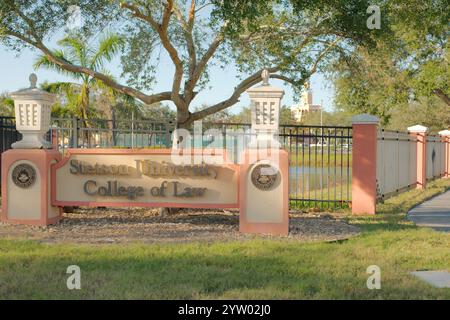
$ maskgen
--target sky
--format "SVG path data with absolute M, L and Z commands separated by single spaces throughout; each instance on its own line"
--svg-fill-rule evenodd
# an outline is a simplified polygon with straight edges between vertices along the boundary
M 26 49 L 19 54 L 17 52 L 11 51 L 0 45 L 0 93 L 5 92 L 12 92 L 29 86 L 28 76 L 32 73 L 36 73 L 38 77 L 38 84 L 47 81 L 52 82 L 65 80 L 66 81 L 71 79 L 54 72 L 42 68 L 38 70 L 33 69 L 33 64 L 39 52 Z M 199 93 L 191 105 L 193 107 L 204 105 L 211 105 L 221 101 L 227 98 L 231 95 L 234 88 L 240 81 L 237 77 L 237 71 L 232 67 L 223 70 L 218 67 L 211 69 L 210 86 Z M 320 73 L 313 75 L 310 82 L 313 93 L 313 104 L 323 104 L 325 111 L 333 111 L 333 100 L 334 92 L 331 83 Z M 157 75 L 158 83 L 153 92 L 170 90 L 173 73 L 173 66 L 168 59 L 162 59 Z M 271 79 L 270 84 L 285 89 L 285 95 L 282 101 L 283 105 L 291 106 L 295 104 L 293 92 L 289 85 L 285 85 L 281 80 Z M 120 79 L 120 62 L 117 57 L 106 67 L 115 77 L 120 83 L 125 84 L 125 79 Z M 236 113 L 240 111 L 243 106 L 249 106 L 249 100 L 248 95 L 244 92 L 239 102 L 229 109 L 231 112 Z M 54 39 L 48 47 L 55 48 Z

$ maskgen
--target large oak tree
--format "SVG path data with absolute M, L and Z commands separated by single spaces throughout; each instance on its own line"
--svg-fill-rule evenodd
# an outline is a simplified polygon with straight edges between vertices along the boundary
M 223 110 L 235 104 L 246 90 L 261 81 L 260 72 L 265 68 L 269 70 L 272 78 L 280 79 L 289 83 L 297 90 L 301 90 L 302 85 L 314 73 L 338 56 L 350 54 L 357 45 L 369 45 L 374 37 L 390 31 L 387 27 L 381 30 L 369 30 L 366 26 L 368 5 L 379 2 L 382 6 L 384 1 L 342 0 L 294 0 L 290 1 L 242 0 L 192 0 L 188 1 L 158 0 L 116 1 L 112 0 L 80 1 L 58 0 L 2 0 L 0 7 L 0 42 L 17 51 L 29 46 L 40 51 L 53 64 L 67 71 L 86 75 L 99 80 L 118 92 L 131 96 L 149 105 L 163 101 L 172 101 L 177 108 L 177 123 L 179 127 L 188 127 L 194 121 Z M 55 33 L 63 29 L 70 13 L 69 5 L 79 5 L 85 25 L 78 31 L 85 37 L 106 29 L 112 29 L 125 37 L 126 45 L 121 58 L 124 83 L 115 80 L 106 74 L 83 65 L 75 64 L 58 56 L 48 43 Z M 234 65 L 240 74 L 229 97 L 201 109 L 193 109 L 196 94 L 208 85 L 212 65 L 227 66 Z M 171 86 L 165 91 L 155 93 L 154 88 L 159 78 L 161 53 L 166 56 L 174 66 Z

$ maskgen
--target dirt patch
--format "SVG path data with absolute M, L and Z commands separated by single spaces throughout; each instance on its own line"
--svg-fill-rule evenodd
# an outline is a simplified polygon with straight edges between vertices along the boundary
M 284 238 L 305 241 L 333 241 L 346 239 L 359 234 L 359 228 L 348 224 L 333 216 L 317 214 L 291 214 L 289 236 L 283 237 L 246 235 L 238 232 L 238 211 L 210 210 L 197 211 L 191 210 L 180 210 L 176 214 L 160 216 L 158 210 L 145 208 L 121 209 L 80 209 L 72 213 L 65 213 L 64 218 L 60 223 L 52 226 L 44 227 L 13 225 L 0 223 L 0 238 L 17 239 L 31 239 L 47 243 L 123 243 L 140 241 L 145 243 L 166 242 L 217 241 L 243 240 L 257 238 Z

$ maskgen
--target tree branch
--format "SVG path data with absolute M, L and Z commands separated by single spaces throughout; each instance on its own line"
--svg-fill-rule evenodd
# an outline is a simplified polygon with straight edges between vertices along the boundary
M 6 30 L 5 34 L 16 38 L 22 41 L 31 45 L 32 46 L 36 47 L 37 43 L 37 42 L 20 34 L 20 33 L 15 32 L 11 30 Z
M 172 13 L 172 11 L 174 6 L 173 0 L 167 0 L 167 1 L 164 5 L 164 9 L 161 26 L 161 30 L 165 33 L 167 32 L 168 27 Z
M 277 74 L 270 74 L 270 78 L 279 79 L 291 84 L 292 85 L 297 87 L 301 85 L 303 85 L 307 78 L 306 78 L 299 80 L 295 80 L 289 77 L 283 75 Z
M 196 0 L 191 0 L 191 4 L 188 17 L 188 25 L 191 31 L 192 31 L 194 24 L 196 9 Z
M 205 69 L 207 64 L 210 59 L 214 54 L 224 39 L 223 35 L 220 31 L 216 36 L 203 56 L 195 68 L 193 73 L 188 80 L 186 84 L 185 91 L 185 96 L 188 103 L 194 98 L 193 91 L 197 83 Z
M 183 34 L 186 41 L 187 48 L 189 57 L 189 77 L 192 77 L 197 63 L 196 54 L 196 50 L 192 33 L 193 25 L 193 20 L 191 21 L 189 16 L 189 22 L 186 22 L 179 8 L 175 6 L 174 9 L 175 14 L 180 23 L 183 30 Z M 195 8 L 195 0 L 193 1 L 194 6 Z
M 229 107 L 238 102 L 240 95 L 252 86 L 258 83 L 262 80 L 261 75 L 262 69 L 260 70 L 241 82 L 235 89 L 232 95 L 227 99 L 214 105 L 207 108 L 191 114 L 190 120 L 195 121 L 203 118 L 207 116 L 223 110 Z M 277 74 L 270 74 L 270 77 L 280 79 L 297 86 L 302 82 L 306 81 L 313 74 L 317 71 L 318 66 L 320 62 L 333 47 L 335 47 L 339 40 L 337 40 L 331 44 L 319 55 L 309 71 L 306 77 L 299 81 L 296 81 L 286 76 Z M 276 72 L 280 70 L 281 65 L 271 68 L 266 69 L 271 73 Z
M 444 102 L 448 105 L 446 106 L 450 106 L 450 98 L 443 90 L 439 89 L 434 89 L 433 92 L 435 94 Z
M 163 92 L 151 95 L 147 95 L 133 88 L 119 84 L 113 80 L 108 76 L 104 74 L 85 67 L 70 64 L 65 61 L 54 56 L 52 52 L 41 43 L 38 43 L 36 47 L 40 49 L 48 58 L 52 62 L 64 69 L 73 72 L 85 74 L 95 78 L 101 81 L 106 85 L 112 88 L 118 92 L 131 96 L 138 99 L 147 104 L 151 104 L 165 100 L 171 100 L 171 91 Z
M 143 14 L 137 6 L 130 3 L 125 2 L 121 2 L 119 7 L 127 9 L 131 11 L 132 15 L 139 19 L 144 21 L 151 25 L 153 29 L 157 32 L 160 28 L 160 24 L 155 21 L 151 15 L 147 15 Z
M 49 60 L 65 70 L 88 75 L 93 77 L 101 81 L 106 85 L 121 93 L 131 96 L 138 99 L 147 104 L 151 104 L 165 100 L 170 100 L 171 96 L 171 92 L 163 92 L 152 95 L 147 95 L 137 90 L 127 86 L 122 85 L 116 82 L 108 76 L 104 74 L 85 67 L 73 65 L 64 60 L 57 57 L 38 39 L 33 40 L 11 30 L 7 30 L 5 34 L 16 38 L 42 51 L 46 55 Z
M 173 79 L 171 99 L 179 110 L 184 110 L 188 108 L 187 104 L 184 102 L 183 97 L 179 95 L 183 71 L 183 64 L 177 51 L 170 41 L 167 31 L 173 9 L 173 0 L 169 0 L 164 5 L 163 15 L 161 24 L 158 24 L 151 15 L 147 15 L 142 12 L 139 7 L 133 4 L 125 2 L 121 2 L 121 7 L 130 10 L 133 15 L 138 18 L 149 23 L 158 34 L 161 40 L 162 45 L 166 50 L 175 66 L 175 71 Z
M 203 118 L 207 116 L 223 110 L 231 106 L 239 101 L 241 94 L 254 85 L 258 83 L 262 80 L 261 75 L 263 68 L 250 76 L 241 82 L 235 89 L 232 95 L 227 99 L 214 105 L 202 110 L 196 112 L 191 114 L 190 120 L 195 121 Z M 276 67 L 266 69 L 270 72 L 274 72 L 278 71 L 278 67 Z
M 195 10 L 194 14 L 195 12 L 195 14 L 199 12 L 203 9 L 211 5 L 213 5 L 213 3 L 209 2 L 207 3 L 206 3 L 203 5 L 202 5 L 196 9 Z

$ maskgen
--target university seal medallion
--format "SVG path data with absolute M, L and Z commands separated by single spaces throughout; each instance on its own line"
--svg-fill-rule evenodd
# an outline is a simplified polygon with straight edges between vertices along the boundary
M 13 183 L 22 188 L 27 188 L 34 184 L 34 183 L 36 179 L 36 172 L 34 168 L 30 165 L 28 164 L 19 164 L 13 169 L 12 176 Z

